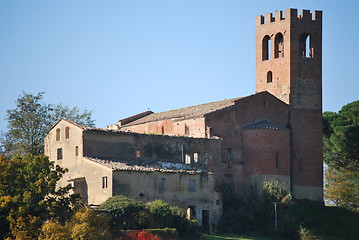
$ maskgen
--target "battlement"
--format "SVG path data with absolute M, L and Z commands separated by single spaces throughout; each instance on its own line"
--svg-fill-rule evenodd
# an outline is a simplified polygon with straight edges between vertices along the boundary
M 302 10 L 302 14 L 300 15 L 297 14 L 297 9 L 286 9 L 283 17 L 283 11 L 276 11 L 273 18 L 273 13 L 269 13 L 264 16 L 260 15 L 256 17 L 256 26 L 259 26 L 265 24 L 287 20 L 291 21 L 293 20 L 312 21 L 321 22 L 322 20 L 322 11 L 314 11 L 314 14 L 311 13 L 310 10 Z

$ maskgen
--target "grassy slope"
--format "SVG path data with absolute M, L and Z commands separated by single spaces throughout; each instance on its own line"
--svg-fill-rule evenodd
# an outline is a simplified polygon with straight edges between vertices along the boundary
M 296 217 L 301 226 L 309 230 L 320 240 L 359 240 L 359 213 L 336 207 L 331 207 L 317 206 L 309 204 L 297 203 L 290 208 L 290 214 Z M 253 237 L 248 235 L 238 236 L 237 237 L 215 236 L 203 235 L 201 239 L 206 240 L 269 240 L 280 239 L 280 238 L 271 236 L 265 237 Z
M 308 204 L 297 204 L 292 207 L 293 212 L 298 218 L 301 224 L 302 225 L 313 232 L 315 236 L 321 239 L 326 240 L 359 240 L 359 213 L 347 210 L 342 208 L 334 207 L 315 206 Z

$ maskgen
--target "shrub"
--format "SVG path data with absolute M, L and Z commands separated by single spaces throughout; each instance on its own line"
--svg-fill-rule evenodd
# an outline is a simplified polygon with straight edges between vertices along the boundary
M 110 214 L 110 225 L 112 230 L 115 231 L 131 229 L 141 229 L 148 228 L 149 224 L 149 215 L 148 211 L 143 203 L 130 198 L 119 195 L 110 198 L 103 203 L 101 207 Z

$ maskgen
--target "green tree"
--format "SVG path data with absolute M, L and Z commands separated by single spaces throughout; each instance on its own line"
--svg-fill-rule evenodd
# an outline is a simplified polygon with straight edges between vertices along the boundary
M 354 171 L 350 168 L 341 168 L 337 169 L 329 167 L 325 173 L 326 180 L 325 187 L 325 197 L 336 206 L 339 206 L 354 210 L 359 208 L 359 171 Z
M 38 155 L 43 153 L 43 139 L 53 124 L 62 118 L 65 118 L 86 126 L 94 126 L 94 120 L 92 120 L 91 111 L 85 110 L 81 112 L 78 107 L 71 108 L 68 106 L 47 104 L 42 101 L 44 96 L 43 92 L 36 94 L 29 94 L 24 92 L 16 101 L 16 108 L 11 110 L 7 110 L 8 132 L 1 134 L 0 147 L 0 153 L 2 153 L 10 158 L 14 156 L 24 156 L 28 154 Z
M 62 224 L 57 221 L 51 220 L 46 222 L 42 225 L 39 240 L 81 240 L 85 239 L 98 240 L 102 240 L 111 239 L 111 234 L 109 230 L 109 218 L 104 213 L 100 213 L 86 207 L 84 207 L 75 213 L 71 218 L 69 222 Z
M 359 205 L 359 179 L 358 181 L 359 173 L 359 101 L 355 101 L 345 105 L 338 113 L 332 112 L 325 112 L 323 115 L 324 149 L 324 160 L 328 167 L 326 173 L 325 196 L 336 205 L 350 209 L 358 209 Z
M 15 237 L 36 237 L 43 222 L 49 219 L 55 219 L 63 222 L 72 215 L 73 207 L 77 201 L 77 196 L 73 195 L 67 196 L 70 189 L 70 185 L 63 188 L 56 188 L 56 184 L 66 171 L 60 167 L 56 166 L 44 156 L 28 155 L 22 158 L 18 157 L 11 160 L 8 160 L 2 157 L 0 159 L 0 221 L 1 223 L 0 236 L 6 236 L 8 233 Z
M 338 113 L 332 112 L 325 112 L 323 115 L 324 143 L 324 159 L 327 165 L 337 169 L 341 167 L 348 168 L 355 170 L 359 170 L 359 101 L 355 101 L 344 106 L 342 108 Z

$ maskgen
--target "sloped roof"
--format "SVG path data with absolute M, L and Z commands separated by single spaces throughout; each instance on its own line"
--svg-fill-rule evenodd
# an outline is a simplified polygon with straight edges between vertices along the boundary
M 193 168 L 189 165 L 184 164 L 174 163 L 156 162 L 154 161 L 150 163 L 145 163 L 141 164 L 140 162 L 132 163 L 120 161 L 115 161 L 107 160 L 85 157 L 85 159 L 92 161 L 116 171 L 131 171 L 148 172 L 152 172 L 175 173 L 181 173 L 194 174 L 203 173 L 204 171 L 199 169 Z M 211 172 L 205 172 L 209 174 L 214 174 Z
M 247 129 L 263 129 L 280 130 L 289 130 L 288 128 L 281 124 L 270 122 L 272 121 L 265 120 L 261 120 L 259 121 L 258 121 L 250 123 L 243 125 L 242 124 L 242 128 Z
M 178 109 L 162 112 L 157 113 L 153 113 L 126 124 L 122 125 L 123 127 L 135 125 L 144 123 L 157 121 L 169 119 L 185 119 L 201 117 L 211 112 L 214 112 L 227 107 L 234 105 L 237 100 L 242 98 L 234 98 L 232 99 L 228 99 L 199 105 Z

